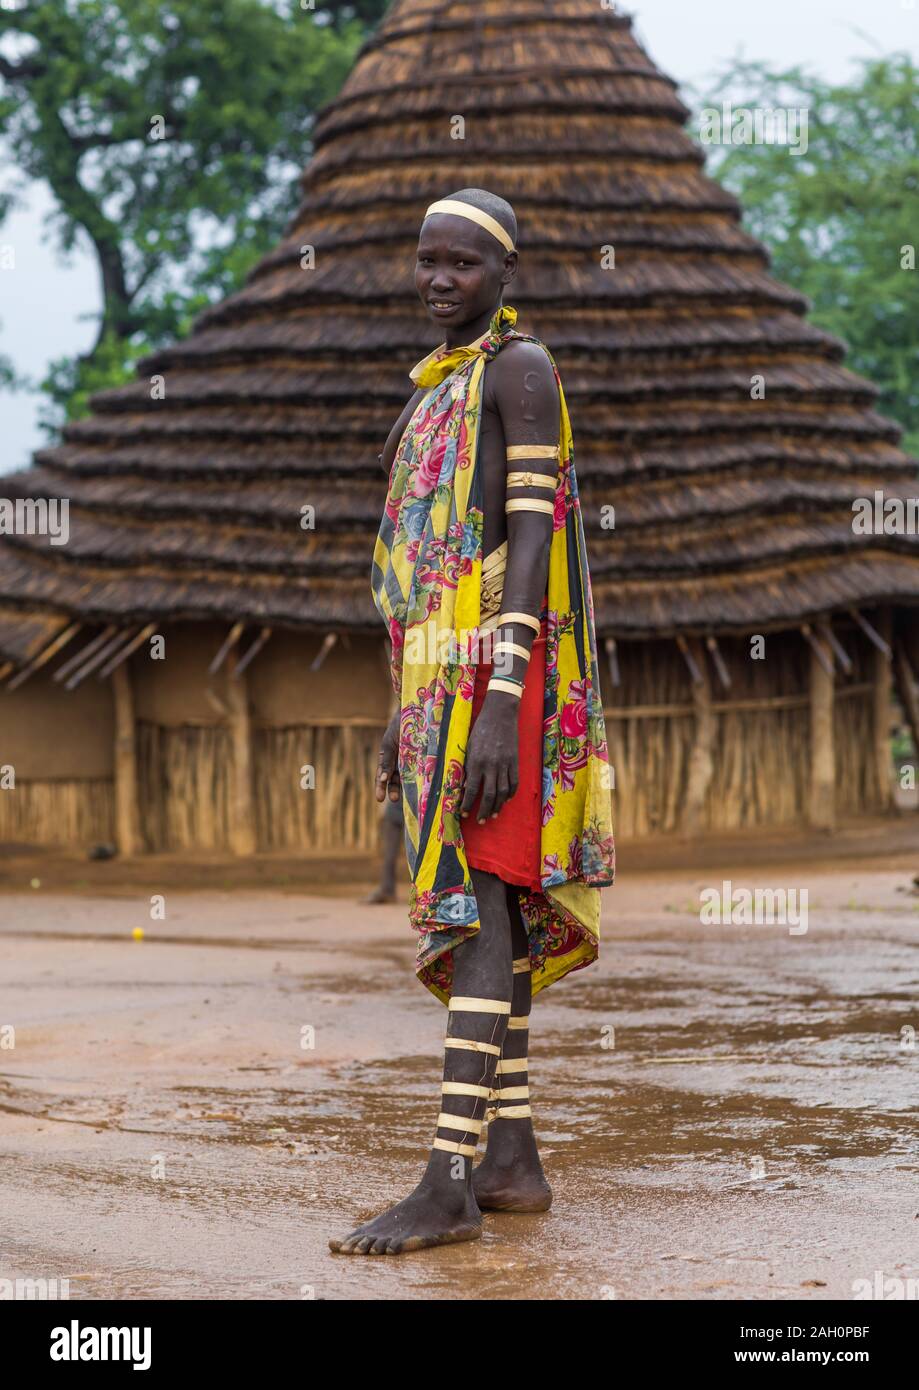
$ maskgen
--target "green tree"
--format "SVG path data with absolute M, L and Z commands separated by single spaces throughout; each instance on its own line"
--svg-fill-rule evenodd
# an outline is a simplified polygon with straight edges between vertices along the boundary
M 330 14 L 333 22 L 337 27 L 342 27 L 355 19 L 368 29 L 375 28 L 389 6 L 390 0 L 314 0 L 314 6 Z
M 877 408 L 898 420 L 905 430 L 904 447 L 919 454 L 919 71 L 907 54 L 860 63 L 855 81 L 841 85 L 828 84 L 798 68 L 777 72 L 762 64 L 736 61 L 723 73 L 706 105 L 718 105 L 730 95 L 735 109 L 803 108 L 807 113 L 807 149 L 798 155 L 778 144 L 708 146 L 710 172 L 742 199 L 747 227 L 770 247 L 775 275 L 810 297 L 814 321 L 844 339 L 851 349 L 847 364 L 882 388 Z
M 236 288 L 249 268 L 278 238 L 298 203 L 297 178 L 309 154 L 310 131 L 315 110 L 336 94 L 370 25 L 385 7 L 383 0 L 309 7 L 294 0 L 0 0 L 0 136 L 18 177 L 0 196 L 0 226 L 28 181 L 43 180 L 56 203 L 48 229 L 62 254 L 89 243 L 100 270 L 101 302 L 95 343 L 83 358 L 54 361 L 43 386 L 65 416 L 86 413 L 88 392 L 126 379 L 137 356 L 186 331 L 199 309 Z

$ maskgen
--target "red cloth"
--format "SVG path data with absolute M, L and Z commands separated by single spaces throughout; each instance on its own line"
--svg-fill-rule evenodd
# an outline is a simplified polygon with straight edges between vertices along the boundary
M 535 638 L 520 700 L 518 731 L 518 789 L 497 815 L 480 825 L 476 819 L 481 793 L 477 796 L 469 815 L 462 818 L 462 831 L 467 860 L 470 866 L 495 874 L 506 882 L 540 891 L 544 696 L 546 645 L 546 625 L 543 621 L 539 636 Z M 483 663 L 477 667 L 473 699 L 472 728 L 484 703 L 493 663 Z

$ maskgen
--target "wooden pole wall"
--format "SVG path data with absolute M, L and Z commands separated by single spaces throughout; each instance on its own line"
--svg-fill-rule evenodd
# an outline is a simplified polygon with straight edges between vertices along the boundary
M 115 809 L 115 840 L 120 855 L 127 857 L 139 854 L 142 844 L 139 813 L 134 701 L 129 662 L 115 668 L 112 676 L 115 722 L 114 775 Z
M 892 713 L 891 693 L 892 681 L 892 664 L 890 655 L 874 647 L 872 654 L 874 755 L 879 791 L 879 808 L 883 811 L 889 810 L 892 803 L 893 791 L 891 779 L 892 767 L 890 736 Z M 884 609 L 879 615 L 877 625 L 879 633 L 890 647 L 892 637 L 892 617 L 890 609 Z
M 683 813 L 682 832 L 688 836 L 696 836 L 702 831 L 706 798 L 714 770 L 714 749 L 716 717 L 712 708 L 711 685 L 705 652 L 700 642 L 694 641 L 688 644 L 702 680 L 692 682 L 692 694 L 695 717 L 693 744 L 689 760 L 686 797 Z
M 808 817 L 809 824 L 815 829 L 832 830 L 835 826 L 835 756 L 834 733 L 834 678 L 832 672 L 832 655 L 826 645 L 821 644 L 829 669 L 825 669 L 813 645 L 809 647 L 810 735 L 811 754 Z
M 239 857 L 254 854 L 256 850 L 256 829 L 253 769 L 252 728 L 247 678 L 245 673 L 237 673 L 237 654 L 234 652 L 227 664 L 227 679 L 226 684 L 228 715 L 232 751 L 229 802 L 229 840 L 231 852 Z

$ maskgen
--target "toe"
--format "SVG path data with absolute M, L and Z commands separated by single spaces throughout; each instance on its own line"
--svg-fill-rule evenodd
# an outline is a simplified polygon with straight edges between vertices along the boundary
M 334 1238 L 329 1240 L 329 1249 L 336 1253 L 350 1253 L 350 1249 L 361 1234 L 361 1228 L 358 1229 L 341 1238 Z
M 366 1254 L 374 1243 L 374 1237 L 370 1236 L 365 1236 L 358 1240 L 354 1246 L 354 1253 L 362 1254 Z
M 368 1253 L 376 1255 L 385 1253 L 388 1243 L 388 1238 L 382 1237 L 374 1241 L 368 1252 Z

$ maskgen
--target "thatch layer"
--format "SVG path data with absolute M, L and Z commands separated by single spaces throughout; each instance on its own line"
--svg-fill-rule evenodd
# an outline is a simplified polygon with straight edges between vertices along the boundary
M 872 409 L 876 390 L 842 366 L 843 344 L 807 322 L 802 297 L 770 276 L 766 250 L 741 228 L 738 201 L 703 173 L 701 152 L 683 128 L 687 108 L 635 39 L 628 19 L 587 0 L 399 0 L 360 56 L 338 99 L 319 115 L 300 208 L 279 245 L 254 270 L 241 290 L 203 313 L 189 339 L 147 358 L 133 384 L 97 395 L 92 417 L 68 427 L 61 446 L 39 451 L 34 469 L 4 483 L 7 496 L 70 498 L 71 542 L 58 548 L 33 535 L 0 538 L 0 658 L 25 664 L 72 614 L 90 621 L 138 622 L 221 617 L 305 628 L 380 629 L 369 595 L 369 560 L 386 485 L 376 456 L 410 392 L 407 371 L 437 341 L 412 288 L 414 248 L 424 207 L 458 186 L 482 183 L 512 200 L 520 222 L 521 275 L 512 295 L 524 329 L 541 335 L 557 357 L 570 401 L 599 633 L 641 637 L 683 632 L 745 632 L 785 627 L 853 605 L 919 601 L 919 551 L 916 536 L 859 536 L 852 528 L 852 501 L 877 491 L 906 500 L 915 489 L 916 464 L 898 449 L 899 430 Z M 301 525 L 304 507 L 315 508 L 314 530 Z M 184 830 L 162 830 L 163 842 L 181 841 Z

